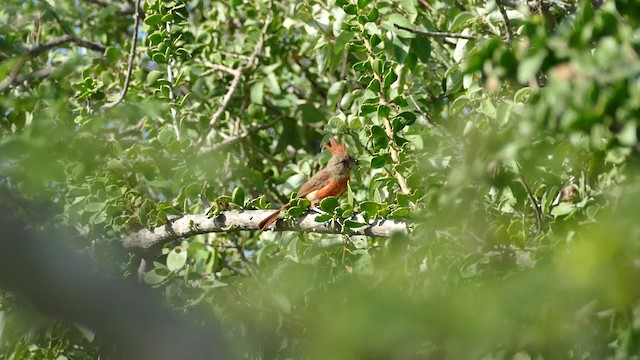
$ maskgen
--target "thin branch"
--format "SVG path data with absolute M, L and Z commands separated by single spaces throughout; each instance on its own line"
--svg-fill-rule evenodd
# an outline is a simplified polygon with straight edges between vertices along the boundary
M 90 49 L 95 51 L 104 52 L 106 48 L 99 44 L 77 37 L 69 27 L 58 17 L 57 13 L 50 8 L 48 11 L 50 12 L 56 21 L 61 27 L 64 33 L 70 37 L 72 41 L 80 46 Z
M 108 103 L 103 106 L 103 109 L 107 109 L 112 108 L 118 105 L 124 98 L 126 96 L 131 78 L 133 63 L 135 56 L 135 52 L 137 45 L 138 31 L 140 18 L 139 15 L 140 6 L 139 5 L 140 0 L 136 0 L 135 9 L 134 22 L 134 26 L 127 68 L 127 71 L 123 88 L 119 97 L 115 101 Z
M 521 168 L 519 164 L 516 164 L 518 170 L 518 174 L 520 182 L 522 183 L 526 190 L 527 194 L 535 213 L 536 225 L 536 229 L 535 234 L 537 235 L 541 232 L 542 228 L 542 218 L 543 216 L 541 207 L 538 202 L 528 182 L 522 174 Z
M 395 137 L 389 118 L 385 117 L 383 120 L 386 134 L 389 139 L 389 151 L 394 164 L 400 164 L 400 161 L 398 153 L 396 149 Z M 403 194 L 410 196 L 411 192 L 403 175 L 397 169 L 392 167 L 393 173 Z M 388 105 L 389 103 L 388 99 L 386 99 L 384 92 L 380 91 L 378 96 L 381 104 Z M 374 61 L 372 57 L 373 51 L 370 43 L 365 41 L 365 46 L 370 54 L 368 56 L 372 64 Z M 381 84 L 385 83 L 378 73 L 373 73 L 374 77 Z
M 394 24 L 396 28 L 403 30 L 425 37 L 434 37 L 451 38 L 455 38 L 471 40 L 479 40 L 484 38 L 482 37 L 454 33 L 444 32 L 439 32 L 441 31 L 436 32 L 424 30 L 414 29 L 397 24 Z
M 258 223 L 273 213 L 273 210 L 246 210 L 241 212 L 235 211 L 227 211 L 209 219 L 206 215 L 187 215 L 170 221 L 163 226 L 152 229 L 144 229 L 131 234 L 122 240 L 123 246 L 130 251 L 143 255 L 153 253 L 165 243 L 181 238 L 187 238 L 199 234 L 227 232 L 241 230 L 259 230 Z M 341 234 L 341 226 L 327 222 L 321 223 L 314 221 L 319 214 L 311 212 L 291 221 L 280 221 L 276 223 L 274 231 L 299 231 L 332 234 Z M 397 232 L 408 234 L 408 224 L 389 220 L 379 220 L 358 228 L 350 229 L 349 235 L 358 235 L 388 237 Z M 367 223 L 361 215 L 354 215 L 351 219 L 359 222 Z
M 109 7 L 113 6 L 118 8 L 118 13 L 122 15 L 133 15 L 135 12 L 134 6 L 130 2 L 114 3 L 113 1 L 105 0 L 83 0 L 86 2 L 91 3 L 105 7 Z M 142 20 L 143 18 L 142 11 L 139 11 L 138 16 Z
M 204 77 L 212 74 L 213 73 L 221 71 L 226 72 L 232 75 L 236 76 L 240 70 L 231 68 L 224 65 L 219 64 L 215 64 L 208 61 L 196 61 L 198 62 L 205 66 L 209 68 L 210 69 L 200 74 L 200 77 Z
M 26 62 L 28 58 L 28 56 L 22 56 L 18 61 L 13 67 L 10 72 L 8 77 L 0 84 L 0 92 L 4 92 L 3 91 L 14 83 L 19 72 L 22 69 Z
M 262 51 L 267 30 L 272 18 L 272 12 L 271 5 L 269 2 L 269 10 L 261 31 L 260 37 L 253 52 L 249 57 L 245 65 L 237 69 L 234 73 L 234 77 L 225 95 L 219 108 L 213 114 L 210 121 L 210 128 L 213 128 L 230 103 L 232 97 L 238 89 L 243 72 L 254 67 L 258 57 Z
M 391 124 L 388 118 L 384 118 L 383 121 L 385 128 L 386 133 L 390 140 L 389 150 L 392 160 L 396 164 L 400 163 L 399 155 L 395 147 L 395 137 L 392 128 Z M 406 195 L 411 195 L 411 191 L 408 186 L 406 180 L 402 174 L 396 169 L 394 172 L 394 174 L 402 191 Z
M 219 53 L 226 56 L 232 57 L 243 60 L 248 61 L 250 60 L 250 57 L 245 55 L 233 52 L 230 52 L 222 50 L 215 50 Z
M 172 59 L 168 59 L 167 64 L 167 79 L 169 83 L 169 97 L 171 102 L 170 109 L 171 116 L 175 134 L 178 141 L 181 138 L 179 125 L 177 119 L 177 111 L 175 108 L 175 96 L 174 89 L 172 64 Z M 169 22 L 167 22 L 166 25 L 167 34 L 171 34 L 171 27 Z
M 242 140 L 252 134 L 258 131 L 269 128 L 273 127 L 280 120 L 274 120 L 264 124 L 254 126 L 243 133 L 236 136 L 230 137 L 223 141 L 215 145 L 208 147 L 202 147 L 198 152 L 199 155 L 204 156 L 214 152 L 220 151 L 225 148 L 230 146 Z
M 509 46 L 510 45 L 513 37 L 513 34 L 510 25 L 509 19 L 503 3 L 503 0 L 496 0 L 496 3 L 502 16 L 504 24 L 506 31 L 506 42 Z

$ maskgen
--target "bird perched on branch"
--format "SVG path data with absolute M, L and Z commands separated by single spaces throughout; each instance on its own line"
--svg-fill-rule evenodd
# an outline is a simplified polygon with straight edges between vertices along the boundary
M 310 201 L 312 207 L 319 203 L 323 199 L 330 196 L 338 197 L 343 194 L 347 187 L 349 179 L 349 171 L 356 160 L 350 156 L 344 143 L 339 144 L 335 139 L 331 138 L 330 145 L 324 145 L 333 155 L 325 168 L 314 175 L 301 187 L 297 194 L 297 198 L 305 198 Z M 259 223 L 260 230 L 264 230 L 276 221 L 280 212 L 285 209 L 289 208 L 291 204 L 289 203 L 284 205 Z

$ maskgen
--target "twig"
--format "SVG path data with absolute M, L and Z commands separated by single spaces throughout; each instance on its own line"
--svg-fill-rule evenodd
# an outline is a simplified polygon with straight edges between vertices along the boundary
M 482 37 L 454 33 L 444 32 L 439 32 L 441 31 L 436 32 L 424 30 L 414 29 L 397 24 L 394 24 L 396 28 L 414 33 L 414 34 L 426 37 L 434 37 L 451 38 L 455 38 L 471 40 L 479 40 L 484 38 Z
M 269 3 L 269 10 L 263 26 L 261 30 L 260 38 L 253 52 L 249 57 L 246 64 L 233 72 L 234 77 L 225 95 L 219 108 L 213 114 L 210 121 L 210 128 L 213 128 L 230 103 L 232 97 L 238 88 L 243 72 L 255 66 L 258 57 L 262 50 L 267 30 L 272 18 L 272 13 L 271 4 Z
M 395 164 L 399 164 L 400 160 L 397 151 L 395 147 L 395 138 L 391 124 L 388 118 L 384 118 L 383 122 L 385 126 L 385 130 L 390 142 L 389 150 L 392 160 Z M 406 195 L 411 195 L 411 191 L 408 186 L 406 180 L 402 174 L 396 169 L 394 172 L 394 174 L 402 191 Z
M 245 265 L 249 273 L 256 281 L 260 281 L 260 277 L 258 272 L 254 265 L 246 256 L 244 252 L 244 247 L 240 244 L 237 233 L 232 233 L 234 234 L 230 234 L 231 240 L 241 260 Z
M 13 84 L 16 79 L 17 75 L 23 67 L 25 64 L 28 58 L 28 56 L 22 56 L 18 61 L 13 67 L 10 72 L 7 78 L 0 85 L 0 92 L 2 92 L 11 85 Z
M 528 182 L 524 177 L 522 173 L 520 165 L 516 163 L 519 179 L 525 188 L 529 199 L 533 208 L 534 208 L 536 223 L 536 229 L 535 234 L 537 235 L 541 232 L 542 224 L 542 210 L 536 199 L 534 194 Z
M 124 98 L 127 94 L 132 72 L 133 62 L 135 56 L 135 52 L 137 44 L 138 32 L 140 18 L 139 15 L 139 4 L 140 0 L 136 0 L 135 9 L 134 22 L 134 26 L 132 38 L 132 42 L 129 55 L 127 70 L 125 81 L 122 91 L 120 95 L 114 102 L 108 103 L 103 106 L 103 109 L 107 109 L 112 108 L 118 105 Z
M 106 48 L 99 44 L 77 37 L 69 27 L 58 17 L 57 13 L 51 8 L 48 11 L 50 12 L 56 21 L 61 27 L 64 33 L 70 37 L 72 41 L 81 46 L 89 49 L 97 51 L 104 52 Z
M 276 124 L 280 120 L 273 120 L 271 122 L 255 126 L 240 134 L 229 138 L 215 145 L 208 147 L 202 147 L 198 152 L 199 155 L 207 155 L 211 153 L 219 151 L 238 142 L 242 140 L 253 133 L 265 129 L 269 128 Z
M 513 34 L 510 25 L 509 19 L 502 0 L 496 0 L 496 3 L 502 16 L 506 31 L 506 42 L 509 46 L 510 45 L 513 37 Z
M 251 60 L 250 59 L 250 57 L 245 55 L 233 52 L 230 52 L 222 50 L 218 50 L 216 51 L 223 55 L 232 57 L 247 61 Z
M 167 64 L 167 79 L 169 83 L 169 97 L 171 102 L 170 109 L 171 116 L 175 134 L 178 141 L 181 138 L 179 125 L 177 119 L 177 111 L 175 108 L 175 99 L 173 78 L 172 67 L 172 59 L 168 59 Z M 166 22 L 166 28 L 168 36 L 170 36 L 171 32 L 170 22 Z
M 204 77 L 216 72 L 223 71 L 235 76 L 239 71 L 239 69 L 235 69 L 219 64 L 215 64 L 208 61 L 197 61 L 200 63 L 205 66 L 209 68 L 210 69 L 200 74 L 200 77 Z
M 425 112 L 424 112 L 414 98 L 412 94 L 411 95 L 410 93 L 409 98 L 416 109 L 426 120 L 428 124 L 433 126 L 434 125 L 432 120 L 430 116 Z
M 273 213 L 273 210 L 246 210 L 242 211 L 225 211 L 210 219 L 205 215 L 187 215 L 170 221 L 164 225 L 150 230 L 144 229 L 133 233 L 121 240 L 124 247 L 130 251 L 143 255 L 148 254 L 154 254 L 159 247 L 168 242 L 181 238 L 187 238 L 199 234 L 227 232 L 233 230 L 258 230 L 259 222 Z M 274 231 L 289 231 L 312 232 L 330 234 L 342 234 L 341 225 L 328 222 L 321 223 L 314 221 L 319 214 L 311 212 L 292 221 L 276 223 Z M 388 237 L 397 232 L 408 233 L 408 224 L 389 220 L 381 220 L 367 223 L 361 215 L 357 214 L 350 219 L 367 224 L 359 228 L 353 228 L 349 230 L 349 235 L 358 235 Z
M 396 149 L 395 138 L 391 124 L 389 119 L 386 116 L 383 120 L 386 134 L 389 139 L 389 152 L 394 163 L 395 164 L 400 164 L 400 160 Z M 394 176 L 396 179 L 400 187 L 403 194 L 410 196 L 411 192 L 403 175 L 396 169 L 392 168 Z M 380 91 L 379 95 L 380 103 L 386 105 L 390 103 L 386 98 L 384 91 Z M 365 46 L 370 54 L 368 56 L 372 64 L 374 62 L 371 54 L 373 53 L 371 45 L 369 42 L 365 42 Z M 384 82 L 380 75 L 374 72 L 374 78 L 382 85 Z

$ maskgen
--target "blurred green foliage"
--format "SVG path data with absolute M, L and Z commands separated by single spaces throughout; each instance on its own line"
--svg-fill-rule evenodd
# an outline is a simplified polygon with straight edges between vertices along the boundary
M 124 87 L 133 23 L 133 2 L 7 1 L 0 16 L 0 186 L 23 197 L 52 216 L 39 217 L 27 207 L 15 210 L 36 228 L 64 227 L 73 245 L 126 277 L 133 277 L 139 257 L 113 254 L 125 234 L 165 224 L 170 217 L 204 213 L 212 202 L 211 214 L 284 203 L 303 182 L 326 163 L 328 155 L 318 149 L 332 136 L 342 138 L 360 161 L 344 200 L 325 199 L 319 221 L 342 221 L 344 235 L 242 231 L 201 235 L 168 243 L 143 280 L 161 292 L 174 312 L 202 314 L 202 322 L 221 321 L 240 358 L 256 359 L 636 359 L 640 352 L 640 304 L 637 284 L 640 267 L 640 226 L 635 218 L 640 197 L 638 122 L 640 115 L 640 35 L 635 1 L 575 2 L 371 0 L 291 1 L 142 0 L 142 21 L 127 95 L 117 107 L 104 109 Z M 96 359 L 100 340 L 71 324 L 39 318 L 7 292 L 0 292 L 0 359 Z M 350 236 L 348 229 L 362 224 L 341 220 L 356 212 L 371 221 L 389 218 L 410 223 L 411 233 L 386 239 Z M 310 204 L 298 201 L 284 218 L 301 215 Z M 105 51 L 95 51 L 75 39 L 89 41 Z

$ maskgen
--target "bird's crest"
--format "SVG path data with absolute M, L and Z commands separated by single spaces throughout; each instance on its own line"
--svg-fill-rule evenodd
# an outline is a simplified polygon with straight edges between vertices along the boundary
M 334 138 L 330 138 L 330 145 L 324 144 L 325 147 L 333 154 L 343 154 L 347 155 L 348 153 L 346 146 L 343 141 L 343 143 L 339 144 Z

